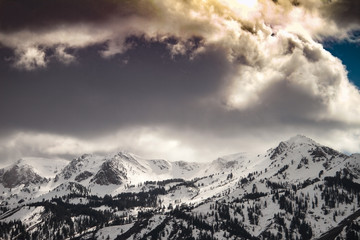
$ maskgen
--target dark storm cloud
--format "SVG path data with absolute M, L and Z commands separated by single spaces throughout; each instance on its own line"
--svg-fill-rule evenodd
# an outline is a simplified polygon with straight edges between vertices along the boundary
M 9 32 L 21 30 L 39 30 L 57 27 L 59 25 L 65 24 L 88 23 L 98 23 L 107 21 L 114 17 L 124 18 L 134 15 L 144 16 L 153 14 L 154 10 L 151 1 L 133 0 L 53 0 L 50 1 L 46 0 L 0 0 L 0 31 L 4 31 Z
M 50 1 L 44 0 L 0 0 L 0 31 L 15 31 L 22 30 L 52 28 L 58 25 L 64 24 L 85 23 L 98 23 L 107 21 L 113 18 L 125 18 L 131 16 L 156 17 L 163 17 L 164 13 L 160 6 L 162 4 L 157 4 L 152 1 L 136 0 L 79 0 L 75 1 L 67 0 L 54 0 Z M 340 26 L 352 24 L 360 24 L 360 19 L 359 15 L 360 9 L 360 5 L 359 1 L 347 0 L 333 0 L 316 2 L 312 1 L 301 0 L 299 1 L 276 1 L 276 4 L 288 9 L 303 7 L 312 11 L 320 10 L 324 16 L 336 22 Z M 217 14 L 221 12 L 219 3 L 212 1 L 211 4 L 216 7 Z M 188 7 L 195 6 L 197 3 L 186 1 L 181 2 Z M 253 29 L 251 25 L 247 28 L 252 31 Z M 271 0 L 264 0 L 264 2 Z
M 225 86 L 231 86 L 229 79 L 237 69 L 228 62 L 223 52 L 215 49 L 191 61 L 185 56 L 172 57 L 167 50 L 167 45 L 163 43 L 150 43 L 141 38 L 131 38 L 136 47 L 124 54 L 111 59 L 99 61 L 98 52 L 103 46 L 97 46 L 78 52 L 79 64 L 65 66 L 54 62 L 48 69 L 25 74 L 3 65 L 1 70 L 4 77 L 0 83 L 0 110 L 3 117 L 0 120 L 0 125 L 2 133 L 19 130 L 24 131 L 40 132 L 87 137 L 92 137 L 107 134 L 122 128 L 151 125 L 158 126 L 166 126 L 176 129 L 190 129 L 195 132 L 211 132 L 220 136 L 234 136 L 253 128 L 276 128 L 282 124 L 311 125 L 318 114 L 327 109 L 320 97 L 314 95 L 305 88 L 301 90 L 296 83 L 287 80 L 276 82 L 263 89 L 259 94 L 262 102 L 249 109 L 231 110 L 225 108 L 226 96 L 222 95 Z M 341 126 L 335 121 L 326 123 L 322 122 L 323 126 Z M 223 103 L 218 99 L 223 98 Z
M 355 0 L 329 0 L 327 4 L 325 6 L 323 10 L 323 12 L 330 20 L 334 20 L 338 25 L 341 29 L 341 27 L 346 27 L 349 25 L 357 25 L 357 27 L 360 27 L 360 2 Z
M 102 46 L 98 46 L 79 52 L 80 63 L 72 66 L 65 66 L 55 63 L 44 71 L 36 71 L 26 75 L 3 66 L 0 93 L 0 108 L 3 116 L 0 120 L 1 130 L 16 129 L 20 127 L 24 130 L 51 131 L 62 134 L 76 133 L 81 135 L 90 133 L 97 134 L 103 131 L 109 131 L 132 124 L 180 122 L 184 121 L 191 116 L 196 115 L 198 100 L 216 93 L 228 71 L 223 54 L 215 51 L 210 52 L 200 59 L 189 61 L 187 57 L 179 56 L 172 60 L 165 45 L 156 43 L 150 44 L 139 38 L 136 42 L 138 47 L 121 56 L 105 61 L 99 61 L 98 51 Z

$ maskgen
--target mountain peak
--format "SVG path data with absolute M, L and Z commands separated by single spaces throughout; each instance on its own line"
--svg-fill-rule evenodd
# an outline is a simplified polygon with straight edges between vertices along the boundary
M 307 137 L 299 134 L 295 136 L 290 138 L 289 140 L 285 141 L 285 144 L 289 146 L 300 145 L 306 144 L 311 145 L 320 145 L 310 138 Z
M 18 159 L 13 165 L 19 165 L 24 163 L 25 161 L 21 158 L 22 159 Z
M 322 146 L 311 139 L 303 135 L 298 134 L 298 135 L 295 136 L 290 138 L 289 140 L 280 142 L 278 146 L 274 149 L 272 149 L 272 153 L 271 154 L 270 159 L 273 160 L 278 156 L 282 154 L 290 149 L 292 149 L 304 146 Z
M 116 155 L 121 158 L 130 159 L 134 158 L 133 154 L 127 151 L 121 151 L 116 154 Z
M 5 186 L 3 187 L 11 188 L 24 184 L 26 186 L 30 184 L 37 184 L 46 182 L 46 179 L 37 174 L 31 166 L 27 164 L 19 164 L 24 162 L 21 161 L 16 163 L 7 169 L 1 169 L 0 174 L 0 182 Z

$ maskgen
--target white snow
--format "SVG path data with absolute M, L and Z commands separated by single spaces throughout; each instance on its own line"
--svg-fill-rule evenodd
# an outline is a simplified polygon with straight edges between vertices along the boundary
M 129 230 L 134 224 L 132 223 L 129 224 L 106 227 L 99 229 L 95 236 L 100 239 L 107 239 L 108 236 L 110 240 L 111 240 L 115 239 L 117 236 L 122 234 Z
M 37 223 L 41 220 L 41 214 L 43 213 L 44 209 L 43 207 L 33 207 L 23 206 L 25 207 L 21 207 L 20 209 L 10 216 L 2 220 L 3 221 L 8 222 L 16 220 L 21 220 L 24 224 L 33 225 Z

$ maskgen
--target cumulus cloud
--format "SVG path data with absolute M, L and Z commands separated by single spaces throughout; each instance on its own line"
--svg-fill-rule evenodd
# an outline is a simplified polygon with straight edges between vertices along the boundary
M 82 0 L 77 2 L 56 0 L 49 3 L 43 0 L 17 1 L 2 0 L 0 14 L 0 43 L 15 49 L 21 49 L 41 46 L 44 53 L 46 48 L 57 48 L 59 44 L 68 47 L 81 48 L 98 43 L 106 43 L 108 49 L 103 52 L 104 57 L 127 51 L 126 38 L 132 35 L 144 35 L 151 39 L 161 41 L 169 37 L 176 37 L 180 40 L 171 48 L 178 53 L 185 53 L 184 47 L 191 48 L 192 46 L 186 46 L 187 40 L 195 36 L 203 38 L 209 46 L 212 42 L 225 47 L 228 52 L 239 46 L 244 36 L 249 33 L 267 35 L 281 30 L 310 39 L 318 39 L 324 37 L 346 38 L 352 31 L 359 28 L 359 20 L 357 15 L 359 4 L 349 0 L 341 0 L 325 2 L 308 0 L 298 1 L 281 0 L 277 1 L 263 0 L 235 0 L 177 1 L 171 0 L 155 2 L 151 1 L 112 1 L 104 0 L 100 1 Z
M 41 50 L 35 47 L 31 47 L 21 50 L 20 49 L 16 50 L 16 59 L 14 62 L 14 66 L 25 69 L 26 70 L 32 70 L 38 68 L 42 68 L 46 66 L 47 62 L 45 58 L 45 53 Z
M 67 52 L 65 46 L 57 46 L 55 50 L 55 55 L 59 61 L 65 64 L 69 64 L 75 61 L 75 56 Z
M 0 148 L 0 158 L 13 161 L 24 156 L 31 157 L 44 157 L 48 158 L 55 157 L 65 157 L 69 159 L 87 153 L 109 154 L 121 151 L 128 151 L 150 158 L 161 158 L 175 161 L 180 160 L 204 160 L 214 158 L 208 152 L 203 150 L 195 153 L 189 143 L 174 135 L 169 131 L 163 128 L 146 127 L 132 128 L 118 131 L 110 135 L 93 139 L 82 139 L 63 135 L 27 132 L 17 132 L 6 138 L 6 140 L 0 139 L 2 145 Z
M 213 46 L 222 47 L 229 53 L 229 60 L 243 60 L 248 64 L 262 64 L 256 61 L 263 49 L 256 48 L 260 41 L 264 41 L 271 33 L 276 39 L 279 30 L 310 41 L 327 37 L 342 39 L 350 38 L 352 31 L 360 28 L 360 23 L 357 12 L 360 4 L 349 0 L 320 1 L 306 0 L 298 1 L 280 0 L 276 1 L 264 0 L 235 0 L 177 1 L 171 0 L 155 2 L 151 1 L 104 1 L 81 0 L 76 2 L 55 0 L 50 3 L 42 0 L 18 1 L 1 0 L 0 41 L 3 45 L 16 49 L 16 55 L 25 55 L 28 48 L 34 48 L 45 55 L 46 49 L 63 47 L 82 48 L 104 42 L 108 48 L 101 53 L 106 57 L 125 52 L 131 47 L 126 41 L 127 37 L 134 35 L 144 36 L 149 40 L 162 41 L 174 36 L 178 41 L 169 47 L 173 54 L 184 54 L 194 47 L 187 41 L 195 36 L 203 39 L 206 46 Z M 16 64 L 19 68 L 24 65 Z
M 132 122 L 145 126 L 155 123 L 170 126 L 175 129 L 180 126 L 195 129 L 205 135 L 212 130 L 219 134 L 230 136 L 244 131 L 247 138 L 251 138 L 253 129 L 266 129 L 268 134 L 283 131 L 279 136 L 298 131 L 310 133 L 321 124 L 323 133 L 330 129 L 341 128 L 347 133 L 360 129 L 360 97 L 359 90 L 348 81 L 346 68 L 340 61 L 323 48 L 321 42 L 329 38 L 340 41 L 354 41 L 354 31 L 360 30 L 359 1 L 343 0 L 322 1 L 312 0 L 201 0 L 180 1 L 176 0 L 154 1 L 135 0 L 131 1 L 55 0 L 50 3 L 44 0 L 18 1 L 0 0 L 0 44 L 14 50 L 13 65 L 18 68 L 28 70 L 44 68 L 55 59 L 66 64 L 82 61 L 71 51 L 102 45 L 99 54 L 108 60 L 119 55 L 131 55 L 130 51 L 141 47 L 136 44 L 165 46 L 173 61 L 186 56 L 190 62 L 215 54 L 227 71 L 209 77 L 208 84 L 205 79 L 197 80 L 198 85 L 211 86 L 203 92 L 196 90 L 192 92 L 188 84 L 195 84 L 196 80 L 186 81 L 186 74 L 180 76 L 185 78 L 181 83 L 185 84 L 183 91 L 178 89 L 178 93 L 186 96 L 188 101 L 177 97 L 173 87 L 159 80 L 149 92 L 158 97 L 132 93 L 127 100 L 115 94 L 111 96 L 118 101 L 119 108 L 127 110 L 133 107 L 132 117 L 113 114 L 114 122 L 120 122 L 125 129 Z M 157 142 L 161 137 L 151 134 L 146 137 L 138 135 L 130 141 Z M 149 109 L 142 109 L 137 106 L 150 100 L 162 107 L 163 112 L 154 107 L 152 115 Z M 96 97 L 88 94 L 78 102 L 95 102 Z M 169 149 L 186 139 L 190 142 L 191 136 L 184 136 L 181 141 L 177 139 L 169 144 Z M 124 102 L 137 97 L 142 98 L 128 108 Z M 186 109 L 186 116 L 179 116 L 179 109 Z M 355 135 L 345 134 L 342 139 L 353 139 Z M 130 58 L 125 58 L 126 66 L 132 66 Z M 129 90 L 139 90 L 129 83 Z M 113 105 L 109 104 L 109 112 L 114 111 Z M 163 73 L 159 78 L 171 77 Z M 340 134 L 332 133 L 332 140 Z M 195 145 L 200 146 L 200 141 L 196 141 Z M 282 130 L 283 125 L 290 129 Z M 137 146 L 143 148 L 146 144 Z

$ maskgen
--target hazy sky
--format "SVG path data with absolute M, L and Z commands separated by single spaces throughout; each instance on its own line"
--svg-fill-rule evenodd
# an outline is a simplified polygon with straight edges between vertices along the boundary
M 263 151 L 296 134 L 304 134 L 319 142 L 348 153 L 360 152 L 360 81 L 359 62 L 360 2 L 348 0 L 95 0 L 0 0 L 0 163 L 11 162 L 23 157 L 59 157 L 70 158 L 84 153 L 107 152 L 126 150 L 151 158 L 196 161 L 212 160 L 221 155 L 245 151 Z

